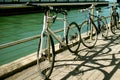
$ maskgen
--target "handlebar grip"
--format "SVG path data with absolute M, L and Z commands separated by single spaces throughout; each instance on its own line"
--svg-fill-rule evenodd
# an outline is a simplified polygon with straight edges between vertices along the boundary
M 96 11 L 101 12 L 102 12 L 101 8 L 96 8 Z
M 56 11 L 59 13 L 64 14 L 62 15 L 67 15 L 67 11 L 62 9 L 57 9 Z

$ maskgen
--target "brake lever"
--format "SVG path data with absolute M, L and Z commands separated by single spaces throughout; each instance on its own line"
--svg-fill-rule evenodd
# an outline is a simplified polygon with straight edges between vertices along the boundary
M 56 21 L 57 15 L 56 15 L 52 17 L 53 21 L 53 23 Z

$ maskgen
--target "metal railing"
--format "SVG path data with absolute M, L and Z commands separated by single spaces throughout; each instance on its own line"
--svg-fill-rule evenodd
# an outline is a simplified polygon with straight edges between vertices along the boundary
M 40 35 L 36 35 L 34 36 L 22 39 L 15 41 L 3 44 L 0 45 L 0 49 L 2 49 L 13 46 L 19 44 L 30 41 L 36 39 L 40 38 Z M 54 31 L 54 33 L 58 33 L 63 31 L 63 29 L 59 29 L 59 30 Z M 104 17 L 106 18 L 110 18 L 110 16 L 106 16 L 108 17 Z M 83 24 L 82 23 L 80 24 L 79 25 L 79 26 Z M 97 20 L 96 19 L 96 21 L 97 21 Z
M 0 50 L 14 46 L 20 44 L 30 41 L 35 40 L 39 38 L 40 38 L 40 34 L 36 35 L 31 37 L 29 37 L 15 41 L 3 44 L 0 45 Z M 53 32 L 57 33 L 64 31 L 62 30 L 64 29 L 60 29 Z M 111 17 L 109 16 L 106 17 L 107 19 Z M 83 24 L 84 23 L 80 23 L 79 26 Z M 36 44 L 36 46 L 37 46 L 37 45 Z
M 40 35 L 36 35 L 34 36 L 22 39 L 15 41 L 3 44 L 0 45 L 0 49 L 2 49 L 12 46 L 26 42 L 39 38 L 40 38 Z M 61 29 L 54 31 L 54 33 L 62 32 L 63 30 L 64 29 Z

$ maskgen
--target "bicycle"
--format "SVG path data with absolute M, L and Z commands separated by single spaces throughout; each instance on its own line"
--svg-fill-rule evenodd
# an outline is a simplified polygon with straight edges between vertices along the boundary
M 110 28 L 112 33 L 115 34 L 119 33 L 120 31 L 120 26 L 119 19 L 119 15 L 117 11 L 116 12 L 117 8 L 115 5 L 115 4 L 114 2 L 112 7 L 111 5 L 111 11 L 110 24 Z
M 52 8 L 50 7 L 43 7 L 44 9 L 44 15 L 43 26 L 43 30 L 42 30 L 40 39 L 37 53 L 37 62 L 38 70 L 42 79 L 47 80 L 48 80 L 51 75 L 51 74 L 53 70 L 55 59 L 55 49 L 54 42 L 53 38 L 59 42 L 62 47 L 67 46 L 68 50 L 73 53 L 76 53 L 79 48 L 80 44 L 80 30 L 78 25 L 76 24 L 78 23 L 73 22 L 69 25 L 67 27 L 67 12 L 65 10 Z M 60 39 L 50 28 L 50 23 L 54 23 L 57 20 L 62 20 L 64 22 L 63 39 Z M 59 13 L 61 13 L 64 17 L 61 18 L 57 17 L 58 12 Z M 54 12 L 54 15 L 52 16 L 49 14 L 52 12 Z
M 92 48 L 94 47 L 96 43 L 98 38 L 98 34 L 100 34 L 101 33 L 103 38 L 105 38 L 106 39 L 108 34 L 108 30 L 107 21 L 105 17 L 104 16 L 100 16 L 99 13 L 101 10 L 100 9 L 96 9 L 97 15 L 91 14 L 91 12 L 90 11 L 94 9 L 94 5 L 93 5 L 89 8 L 84 9 L 81 11 L 87 11 L 88 13 L 88 19 L 82 23 L 82 25 L 80 27 L 81 41 L 83 44 L 85 46 L 91 49 Z M 91 18 L 94 17 L 98 19 L 96 20 L 97 22 L 96 24 L 93 19 Z

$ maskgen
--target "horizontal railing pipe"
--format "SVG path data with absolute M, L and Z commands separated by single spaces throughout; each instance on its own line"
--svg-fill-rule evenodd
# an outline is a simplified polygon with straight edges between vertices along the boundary
M 34 36 L 22 39 L 15 41 L 3 44 L 0 45 L 0 49 L 2 49 L 12 46 L 26 42 L 39 38 L 40 38 L 40 35 L 36 35 Z M 61 29 L 54 31 L 54 33 L 62 32 L 63 30 L 64 29 Z M 106 18 L 110 18 L 110 16 L 106 16 L 108 17 L 104 17 Z M 81 24 L 83 23 L 79 24 L 80 27 Z M 96 19 L 95 21 L 97 21 Z
M 36 35 L 34 36 L 22 39 L 15 41 L 3 44 L 0 45 L 0 49 L 6 48 L 12 46 L 22 43 L 30 41 L 35 39 L 40 38 L 40 35 Z M 54 33 L 62 32 L 63 30 L 64 29 L 61 29 L 54 31 Z

